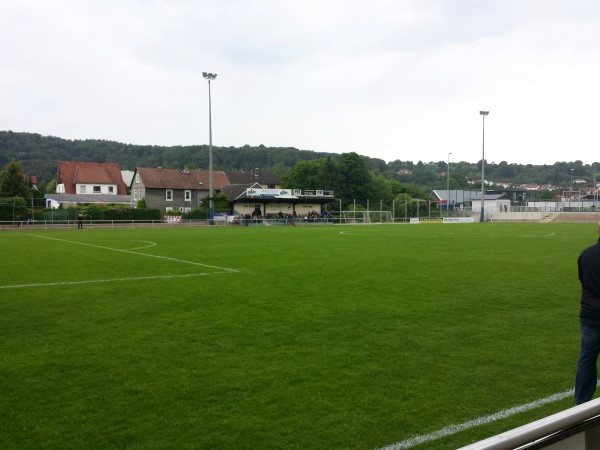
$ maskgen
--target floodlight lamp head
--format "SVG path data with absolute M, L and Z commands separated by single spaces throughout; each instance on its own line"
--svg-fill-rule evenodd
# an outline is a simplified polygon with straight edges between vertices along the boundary
M 208 80 L 214 80 L 216 78 L 217 74 L 210 73 L 204 72 L 203 73 L 203 77 Z
M 480 111 L 480 115 L 485 116 L 487 116 L 489 113 L 489 111 Z

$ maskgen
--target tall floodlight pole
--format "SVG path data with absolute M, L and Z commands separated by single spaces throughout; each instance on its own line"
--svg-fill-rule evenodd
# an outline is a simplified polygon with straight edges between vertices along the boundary
M 452 152 L 448 152 L 447 175 L 447 216 L 449 217 L 450 196 L 450 188 L 449 190 L 450 182 L 450 164 L 449 159 Z
M 573 196 L 573 173 L 574 169 L 572 167 L 571 170 L 571 174 L 570 191 L 570 198 L 574 197 Z
M 593 179 L 594 197 L 594 208 L 597 208 L 596 201 L 597 203 L 597 193 L 598 195 L 596 183 L 595 166 L 595 162 L 593 165 L 592 163 L 593 173 Z
M 489 111 L 480 111 L 480 116 L 481 114 L 483 120 L 482 137 L 482 162 L 481 160 L 482 168 L 481 193 L 481 201 L 480 218 L 480 222 L 485 222 L 484 211 L 485 189 L 485 178 L 484 174 L 485 174 L 484 170 L 485 162 L 485 118 L 489 113 Z
M 217 74 L 203 72 L 203 77 L 208 80 L 209 106 L 209 223 L 212 225 L 214 222 L 214 200 L 213 177 L 213 168 L 212 145 L 212 128 L 211 105 L 211 88 L 210 90 L 211 81 L 217 77 Z

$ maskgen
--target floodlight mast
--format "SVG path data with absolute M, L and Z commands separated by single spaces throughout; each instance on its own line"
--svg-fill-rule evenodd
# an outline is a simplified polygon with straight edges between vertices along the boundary
M 452 155 L 452 152 L 448 152 L 448 160 L 447 169 L 448 173 L 447 174 L 447 206 L 447 217 L 449 217 L 450 196 L 450 155 Z
M 210 88 L 211 80 L 215 80 L 218 74 L 203 72 L 203 77 L 208 80 L 209 103 L 209 224 L 212 225 L 214 224 L 214 199 L 213 176 L 213 168 L 212 145 L 212 129 L 211 106 L 211 90 Z
M 485 118 L 489 113 L 489 111 L 480 111 L 480 116 L 481 114 L 483 120 L 482 139 L 482 162 L 481 160 L 482 168 L 481 193 L 481 201 L 480 218 L 480 222 L 484 223 L 485 219 L 484 212 L 485 188 L 485 178 L 484 173 L 485 173 L 484 169 L 485 163 Z

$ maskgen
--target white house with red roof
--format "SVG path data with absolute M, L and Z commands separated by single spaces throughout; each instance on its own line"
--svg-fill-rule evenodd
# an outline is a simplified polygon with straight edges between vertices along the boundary
M 75 162 L 59 161 L 56 193 L 61 194 L 96 194 L 119 195 L 126 195 L 126 189 L 122 177 L 120 165 L 116 163 Z
M 79 204 L 131 204 L 131 198 L 127 193 L 121 172 L 120 165 L 116 163 L 76 162 L 59 161 L 56 194 L 45 194 L 46 206 L 50 208 L 57 208 L 61 206 L 73 206 Z

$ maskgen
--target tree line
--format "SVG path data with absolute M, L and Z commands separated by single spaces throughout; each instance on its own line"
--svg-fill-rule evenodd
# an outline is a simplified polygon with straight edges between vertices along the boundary
M 479 189 L 481 181 L 481 161 L 473 163 L 463 161 L 451 162 L 449 184 L 447 161 L 428 162 L 397 159 L 391 162 L 360 155 L 355 152 L 340 154 L 302 150 L 291 147 L 246 146 L 240 147 L 213 147 L 213 166 L 215 170 L 236 170 L 251 171 L 257 169 L 279 175 L 287 188 L 333 190 L 337 198 L 348 204 L 357 200 L 363 205 L 368 200 L 388 204 L 404 198 L 428 199 L 432 189 L 447 189 L 448 183 L 451 189 Z M 5 171 L 14 160 L 24 174 L 37 176 L 40 193 L 29 188 L 29 196 L 52 191 L 59 161 L 118 162 L 123 169 L 133 170 L 137 167 L 192 168 L 208 168 L 208 145 L 172 146 L 135 145 L 103 140 L 71 140 L 31 133 L 0 131 L 0 165 Z M 523 165 L 502 161 L 498 163 L 485 161 L 486 181 L 502 182 L 518 186 L 525 183 L 533 183 L 560 188 L 568 187 L 575 179 L 579 185 L 593 186 L 597 164 L 586 164 L 578 160 L 570 162 L 556 162 L 551 165 Z M 8 192 L 0 192 L 0 195 L 8 196 Z

